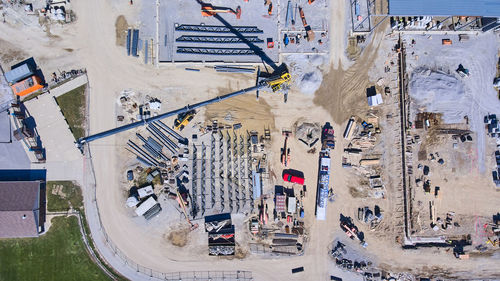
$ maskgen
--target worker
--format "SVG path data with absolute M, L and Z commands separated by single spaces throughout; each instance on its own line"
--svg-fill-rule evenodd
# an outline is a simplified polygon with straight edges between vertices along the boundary
M 269 5 L 268 12 L 269 15 L 272 15 L 273 6 L 271 2 Z

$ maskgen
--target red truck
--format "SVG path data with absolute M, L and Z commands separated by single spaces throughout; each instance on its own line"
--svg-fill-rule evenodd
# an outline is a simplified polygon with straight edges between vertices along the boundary
M 284 170 L 282 176 L 283 174 L 283 180 L 288 182 L 295 183 L 302 185 L 304 184 L 304 178 L 303 173 L 298 171 L 292 170 Z

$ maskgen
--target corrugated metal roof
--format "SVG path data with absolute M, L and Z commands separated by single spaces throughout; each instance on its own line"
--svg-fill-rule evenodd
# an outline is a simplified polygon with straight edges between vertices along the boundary
M 389 0 L 389 14 L 393 15 L 408 16 L 472 16 L 495 17 L 500 17 L 500 0 Z
M 33 70 L 32 69 L 29 64 L 26 63 L 22 65 L 13 69 L 12 70 L 5 73 L 5 77 L 6 79 L 9 83 L 13 83 L 17 82 L 34 74 Z

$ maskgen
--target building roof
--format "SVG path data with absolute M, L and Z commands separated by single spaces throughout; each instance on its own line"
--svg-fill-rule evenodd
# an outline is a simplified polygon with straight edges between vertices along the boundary
M 43 88 L 43 85 L 41 85 L 41 80 L 39 77 L 35 76 L 31 76 L 17 83 L 12 85 L 11 87 L 14 93 L 15 94 L 19 96 L 24 96 L 34 92 Z
M 286 210 L 286 196 L 284 195 L 276 195 L 276 205 L 275 207 L 277 212 L 285 212 Z
M 500 17 L 500 1 L 496 0 L 417 0 L 389 0 L 389 14 L 403 16 L 472 16 L 495 17 Z
M 34 237 L 38 236 L 40 196 L 40 181 L 10 181 L 8 182 L 0 182 L 0 238 L 27 237 Z
M 34 74 L 34 72 L 32 68 L 28 63 L 25 63 L 21 65 L 11 70 L 12 71 L 5 72 L 5 77 L 8 82 L 12 84 L 22 80 Z

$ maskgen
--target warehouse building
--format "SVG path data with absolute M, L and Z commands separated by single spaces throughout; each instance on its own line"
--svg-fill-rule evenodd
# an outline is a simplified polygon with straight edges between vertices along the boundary
M 0 182 L 0 238 L 11 238 L 34 237 L 38 237 L 40 233 L 44 231 L 45 215 L 45 181 L 6 181 Z
M 354 32 L 370 32 L 375 29 L 378 25 L 387 19 L 391 21 L 391 27 L 396 30 L 446 31 L 447 32 L 481 31 L 485 32 L 500 28 L 500 1 L 496 0 L 476 0 L 472 1 L 468 0 L 421 0 L 417 1 L 411 0 L 351 0 L 351 8 L 352 28 Z M 375 9 L 379 1 L 385 2 L 383 6 L 387 8 L 382 12 Z

